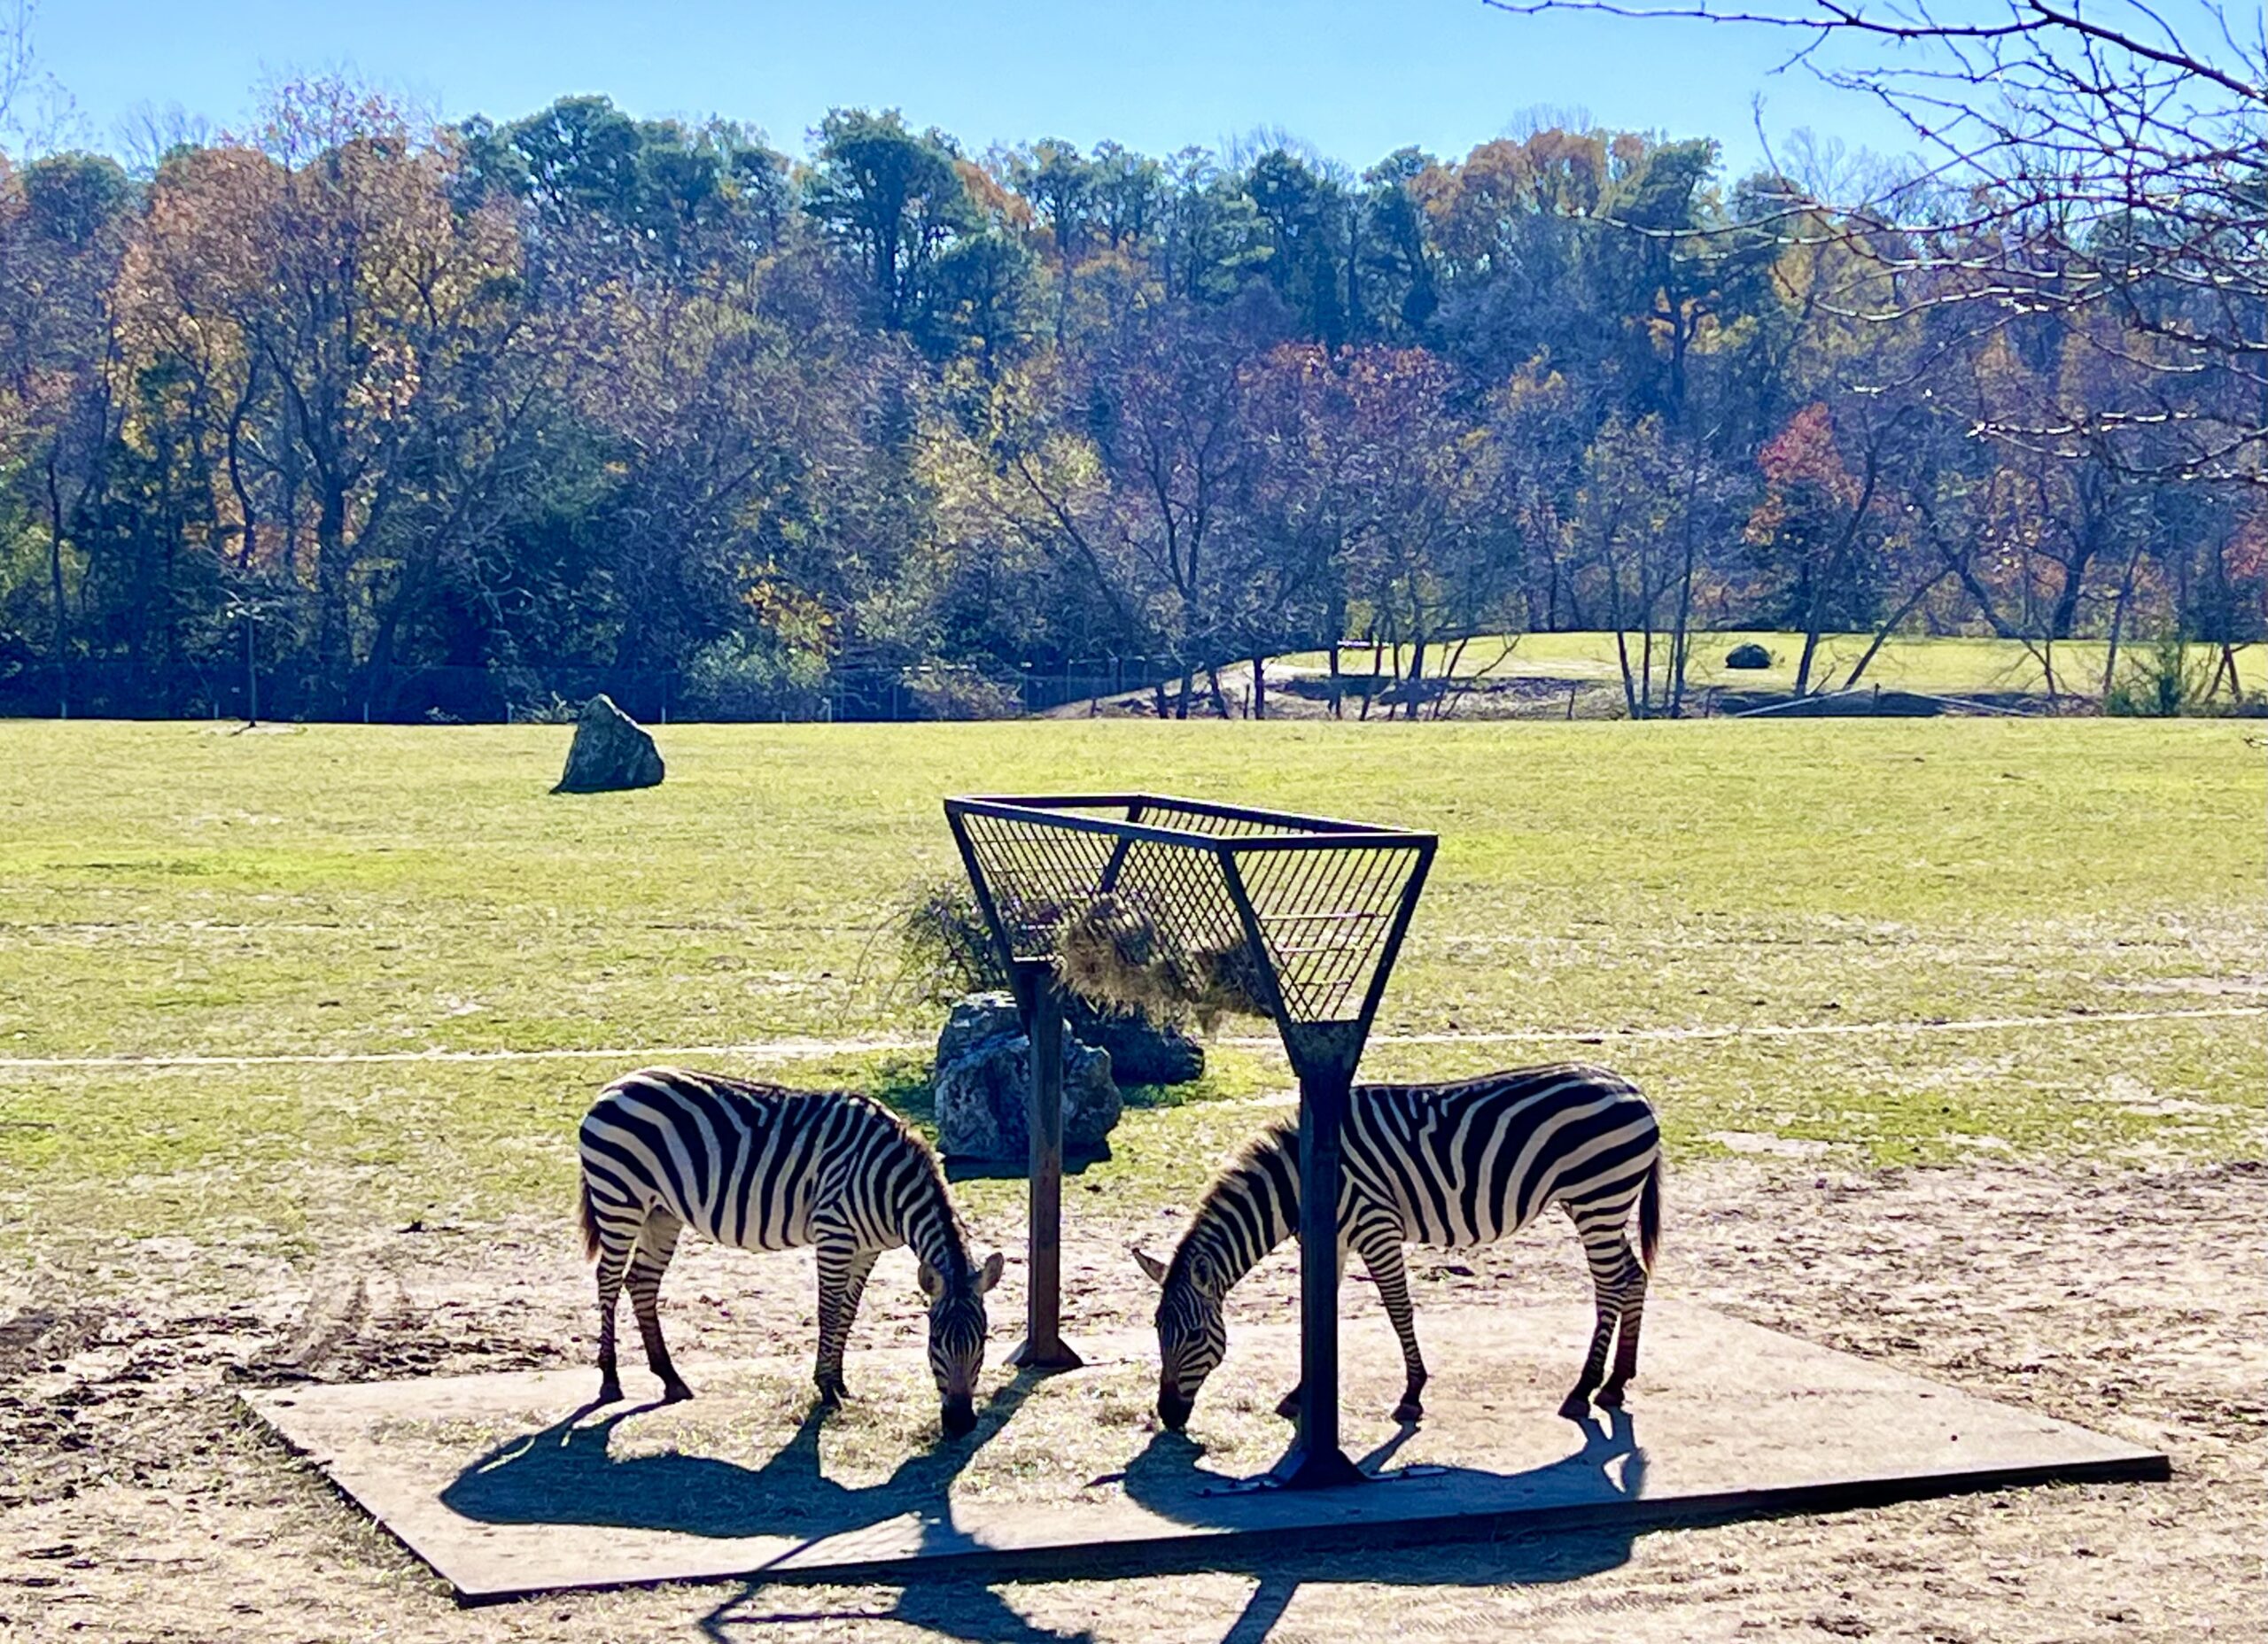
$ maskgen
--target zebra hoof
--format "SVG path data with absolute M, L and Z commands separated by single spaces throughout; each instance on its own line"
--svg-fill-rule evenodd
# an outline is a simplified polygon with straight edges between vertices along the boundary
M 1415 1400 L 1405 1400 L 1394 1407 L 1392 1417 L 1398 1424 L 1414 1425 L 1422 1420 L 1423 1413 L 1421 1403 Z
M 1301 1389 L 1295 1388 L 1278 1400 L 1274 1413 L 1282 1418 L 1289 1420 L 1295 1419 L 1301 1415 Z
M 1620 1384 L 1611 1383 L 1598 1390 L 1594 1401 L 1599 1408 L 1618 1410 L 1624 1407 L 1626 1401 L 1625 1388 Z
M 1566 1419 L 1581 1422 L 1588 1417 L 1590 1406 L 1588 1390 L 1579 1387 L 1569 1394 L 1559 1407 L 1559 1414 Z
M 695 1396 L 693 1390 L 684 1381 L 673 1379 L 664 1383 L 660 1402 L 665 1405 L 691 1400 Z
M 617 1377 L 608 1376 L 603 1378 L 594 1401 L 596 1406 L 604 1406 L 623 1401 L 625 1395 L 621 1384 Z

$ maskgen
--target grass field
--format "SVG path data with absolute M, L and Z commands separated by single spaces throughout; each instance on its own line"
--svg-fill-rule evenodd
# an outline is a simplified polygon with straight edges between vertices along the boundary
M 2020 642 L 1989 638 L 1898 636 L 1886 641 L 1860 679 L 1860 686 L 1949 695 L 2040 692 L 2047 682 L 2039 657 Z M 1462 677 L 1531 678 L 1581 681 L 1619 681 L 1620 664 L 1612 632 L 1535 632 L 1513 639 L 1478 637 L 1455 660 L 1455 672 Z M 1799 632 L 1727 632 L 1695 635 L 1688 676 L 1690 686 L 1769 692 L 1791 690 L 1805 638 Z M 2078 640 L 2057 642 L 2050 652 L 2059 689 L 2100 695 L 2107 655 L 2106 641 Z M 1814 662 L 1813 686 L 1840 686 L 1873 641 L 1868 634 L 1823 635 Z M 2242 689 L 2256 694 L 2268 685 L 2268 644 L 2235 648 Z M 1775 660 L 1767 670 L 1728 670 L 1723 661 L 1731 648 L 1748 640 L 1764 645 Z M 1313 651 L 1285 657 L 1288 666 L 1320 671 L 1328 666 L 1325 654 Z M 1342 667 L 1359 673 L 1369 670 L 1368 651 L 1342 654 Z M 1449 655 L 1437 647 L 1429 655 L 1428 671 L 1439 672 Z M 2201 647 L 2192 650 L 2193 664 L 2210 671 L 2212 656 Z M 1666 639 L 1657 635 L 1656 670 L 1665 665 Z M 1639 655 L 1641 635 L 1627 636 L 1634 666 Z M 2139 662 L 2144 652 L 2130 645 L 2122 654 Z
M 936 801 L 945 792 L 1133 787 L 1214 795 L 1436 828 L 1443 850 L 1364 1068 L 1372 1076 L 1444 1076 L 1573 1053 L 1612 1062 L 1648 1083 L 1678 1149 L 1828 1147 L 1855 1163 L 2030 1155 L 2218 1158 L 2258 1151 L 2268 1060 L 2257 1017 L 2202 1015 L 2266 1000 L 2263 758 L 2240 724 L 1974 721 L 1546 726 L 1052 723 L 906 727 L 671 728 L 668 783 L 638 795 L 550 797 L 566 731 L 0 725 L 0 1248 L 20 1260 L 59 1240 L 160 1235 L 290 1254 L 341 1226 L 387 1218 L 478 1217 L 561 1202 L 571 1176 L 570 1127 L 596 1084 L 651 1047 L 925 1035 L 936 1019 L 899 984 L 889 921 L 907 888 L 954 869 Z M 1286 1075 L 1262 1045 L 1219 1046 L 1207 1084 L 1132 1113 L 1086 1187 L 1127 1209 L 1183 1198 Z M 52 1066 L 58 1059 L 617 1048 L 622 1059 L 131 1067 Z M 796 1071 L 886 1090 L 920 1113 L 924 1058 L 903 1050 L 837 1053 Z M 2147 1019 L 1930 1031 L 1927 1024 L 2078 1013 Z M 1396 1036 L 1531 1034 L 1532 1043 L 1396 1043 Z M 980 1204 L 1014 1184 L 971 1184 Z

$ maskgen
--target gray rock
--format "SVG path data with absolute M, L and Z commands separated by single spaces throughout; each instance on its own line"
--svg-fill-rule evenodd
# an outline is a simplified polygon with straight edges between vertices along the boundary
M 553 793 L 588 793 L 645 787 L 663 782 L 664 764 L 651 735 L 621 710 L 606 694 L 594 695 L 583 707 L 563 776 Z
M 1023 1032 L 1020 1015 L 1012 995 L 1003 991 L 988 991 L 967 996 L 952 1003 L 938 1042 L 935 1066 L 940 1068 L 959 1059 L 984 1041 L 1003 1037 L 1021 1037 Z
M 1067 1024 L 1082 1042 L 1109 1052 L 1115 1081 L 1123 1089 L 1135 1086 L 1179 1084 L 1201 1077 L 1205 1066 L 1204 1049 L 1197 1039 L 1181 1028 L 1156 1025 L 1140 1015 L 1105 1012 L 1075 997 L 1067 1008 Z
M 1770 651 L 1759 643 L 1750 641 L 1734 647 L 1726 654 L 1725 665 L 1730 670 L 1769 670 L 1774 664 L 1774 658 Z
M 1031 1047 L 1008 995 L 976 995 L 955 1004 L 941 1035 L 932 1084 L 941 1152 L 948 1158 L 1022 1163 L 1029 1153 L 1029 1104 Z M 1067 1031 L 1063 1037 L 1064 1085 L 1064 1142 L 1067 1153 L 1091 1152 L 1100 1146 L 1119 1119 L 1122 1105 L 1107 1052 L 1085 1045 Z

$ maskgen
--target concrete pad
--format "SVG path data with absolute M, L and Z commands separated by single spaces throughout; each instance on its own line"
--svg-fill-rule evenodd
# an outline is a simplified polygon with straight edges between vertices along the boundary
M 574 1369 L 247 1392 L 248 1406 L 472 1603 L 559 1590 L 714 1578 L 901 1581 L 947 1570 L 990 1578 L 1234 1566 L 1261 1552 L 1356 1542 L 1364 1547 L 1588 1525 L 1636 1531 L 1668 1520 L 1852 1508 L 1922 1496 L 2062 1481 L 2165 1478 L 2163 1455 L 1703 1310 L 1663 1301 L 1648 1314 L 1643 1368 L 1628 1413 L 1573 1424 L 1555 1414 L 1589 1328 L 1587 1307 L 1431 1308 L 1418 1319 L 1433 1374 L 1424 1424 L 1399 1433 L 1387 1415 L 1400 1391 L 1399 1362 L 1382 1320 L 1355 1313 L 1344 1328 L 1346 1442 L 1379 1480 L 1349 1489 L 1295 1493 L 1247 1485 L 1283 1451 L 1291 1431 L 1270 1408 L 1295 1378 L 1296 1336 L 1289 1326 L 1232 1329 L 1232 1355 L 1205 1389 L 1187 1437 L 1161 1433 L 1151 1419 L 1155 1344 L 1148 1333 L 1074 1339 L 1090 1368 L 1043 1380 L 990 1369 L 978 1431 L 960 1442 L 937 1439 L 936 1395 L 918 1351 L 853 1348 L 848 1367 L 857 1401 L 826 1423 L 811 1415 L 807 1357 L 688 1369 L 701 1396 L 688 1405 L 584 1410 L 595 1372 Z

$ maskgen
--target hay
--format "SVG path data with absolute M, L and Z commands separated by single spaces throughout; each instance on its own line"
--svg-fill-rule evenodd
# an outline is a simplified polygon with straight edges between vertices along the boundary
M 1189 1006 L 1208 1033 L 1223 1015 L 1269 1018 L 1273 1014 L 1266 1001 L 1268 981 L 1247 943 L 1240 942 L 1231 946 L 1203 951 L 1195 957 L 1200 983 Z
M 1056 957 L 1059 979 L 1068 990 L 1099 1005 L 1161 1021 L 1175 1018 L 1186 1004 L 1173 984 L 1155 926 L 1143 912 L 1111 896 L 1096 898 L 1058 931 Z
M 1269 1017 L 1265 979 L 1247 944 L 1241 941 L 1187 954 L 1173 952 L 1146 911 L 1106 896 L 1096 899 L 1060 930 L 1057 942 L 1057 974 L 1067 989 L 1095 1004 L 1163 1025 L 1175 1025 L 1192 1017 L 1208 1032 L 1223 1015 Z

